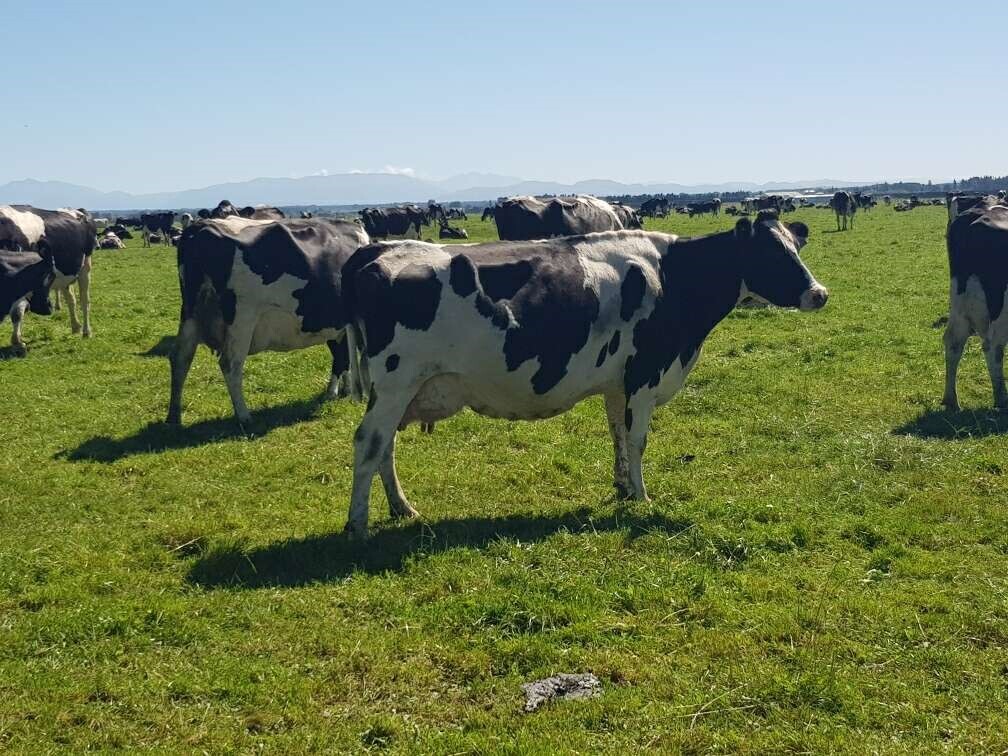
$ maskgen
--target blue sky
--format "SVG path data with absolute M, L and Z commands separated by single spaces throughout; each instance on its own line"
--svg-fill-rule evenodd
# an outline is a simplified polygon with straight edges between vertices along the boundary
M 407 3 L 392 2 L 188 3 L 18 3 L 2 0 L 4 116 L 0 120 L 0 183 L 27 177 L 137 192 L 181 189 L 255 177 L 395 169 L 437 179 L 472 170 L 563 182 L 591 178 L 692 183 L 747 180 L 947 178 L 986 173 L 1008 174 L 1008 98 L 1005 94 L 1007 3 L 961 6 L 944 2 L 689 2 L 575 2 Z

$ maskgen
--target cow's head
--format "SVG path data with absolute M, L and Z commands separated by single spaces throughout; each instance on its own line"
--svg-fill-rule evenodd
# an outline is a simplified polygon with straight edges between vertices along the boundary
M 56 276 L 56 270 L 53 257 L 47 254 L 43 256 L 43 260 L 36 266 L 38 273 L 35 284 L 28 298 L 29 311 L 39 315 L 48 316 L 52 314 L 53 310 L 50 298 L 50 288 Z
M 799 257 L 799 251 L 805 244 L 809 235 L 808 227 L 800 222 L 785 224 L 779 221 L 776 212 L 760 212 L 754 223 L 744 218 L 735 225 L 735 236 L 741 247 L 742 267 L 742 286 L 740 300 L 749 296 L 777 306 L 798 308 L 804 311 L 817 310 L 826 304 L 828 292 L 814 277 Z

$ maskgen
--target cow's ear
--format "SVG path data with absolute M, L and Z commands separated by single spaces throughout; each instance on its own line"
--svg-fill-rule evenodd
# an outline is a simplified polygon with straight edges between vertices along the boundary
M 803 240 L 807 239 L 809 236 L 809 228 L 805 223 L 798 221 L 787 224 L 789 231 L 795 236 Z
M 736 239 L 749 239 L 753 234 L 753 226 L 751 221 L 747 218 L 742 218 L 736 223 L 735 230 Z

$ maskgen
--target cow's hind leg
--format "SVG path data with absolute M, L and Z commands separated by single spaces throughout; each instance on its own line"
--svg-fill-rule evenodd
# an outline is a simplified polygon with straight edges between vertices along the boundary
M 326 343 L 332 355 L 332 367 L 330 379 L 323 398 L 330 400 L 348 396 L 350 394 L 349 385 L 350 375 L 349 377 L 350 361 L 348 340 L 345 338 L 337 340 L 331 340 Z
M 627 432 L 628 465 L 630 485 L 629 498 L 643 500 L 648 500 L 648 496 L 643 478 L 642 465 L 642 459 L 646 446 L 650 420 L 654 410 L 653 400 L 649 397 L 638 397 L 627 402 L 624 421 Z
M 54 288 L 52 289 L 53 299 L 53 309 L 56 311 L 62 310 L 60 291 L 59 289 Z
M 1008 395 L 1006 391 L 1003 367 L 1005 344 L 985 340 L 984 351 L 988 370 L 992 385 L 994 406 L 999 409 L 1008 409 Z
M 354 469 L 352 491 L 347 524 L 345 530 L 351 537 L 362 538 L 367 537 L 369 495 L 372 481 L 376 472 L 381 471 L 387 494 L 390 498 L 390 508 L 394 511 L 399 504 L 403 512 L 413 511 L 403 496 L 395 475 L 393 445 L 398 426 L 416 391 L 385 391 L 379 394 L 372 385 L 368 409 L 354 435 Z
M 388 501 L 390 516 L 395 519 L 417 518 L 418 513 L 407 500 L 397 476 L 394 459 L 396 434 L 393 434 L 392 440 L 388 445 L 379 466 L 379 472 Z
M 629 471 L 628 441 L 625 420 L 626 399 L 621 395 L 606 395 L 605 400 L 605 406 L 610 433 L 614 444 L 614 465 L 613 484 L 619 498 L 623 499 L 630 498 L 631 490 Z
M 77 312 L 77 302 L 72 287 L 71 283 L 62 290 L 66 300 L 69 319 L 72 333 L 77 334 L 81 332 L 82 328 Z
M 182 416 L 182 400 L 184 385 L 194 357 L 199 341 L 196 321 L 191 319 L 181 321 L 173 349 L 170 355 L 171 381 L 171 388 L 170 401 L 166 422 L 172 424 L 180 424 Z
M 83 324 L 82 334 L 84 338 L 90 338 L 92 334 L 90 319 L 90 275 L 92 267 L 91 256 L 89 255 L 85 257 L 79 273 L 77 281 L 80 295 L 81 313 Z
M 11 317 L 13 327 L 11 345 L 15 354 L 19 356 L 25 356 L 27 352 L 27 348 L 23 341 L 21 332 L 24 315 L 28 308 L 28 304 L 27 300 L 23 299 L 14 304 L 9 313 Z
M 959 411 L 956 385 L 957 381 L 957 372 L 964 348 L 970 334 L 968 324 L 954 312 L 955 305 L 953 304 L 948 323 L 943 337 L 946 367 L 945 388 L 942 403 L 949 411 Z
M 243 380 L 244 364 L 250 348 L 256 321 L 255 316 L 239 316 L 228 329 L 224 346 L 220 353 L 218 361 L 231 398 L 236 418 L 244 430 L 251 421 L 251 416 L 244 399 L 243 390 Z

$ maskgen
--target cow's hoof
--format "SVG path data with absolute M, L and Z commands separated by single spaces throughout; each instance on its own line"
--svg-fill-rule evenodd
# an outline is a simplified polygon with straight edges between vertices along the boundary
M 403 500 L 394 504 L 390 502 L 389 510 L 390 516 L 394 519 L 413 519 L 419 517 L 419 512 L 407 501 Z
M 960 408 L 959 404 L 957 400 L 944 400 L 942 404 L 945 410 L 949 412 L 959 412 Z
M 614 482 L 613 486 L 616 492 L 616 498 L 619 500 L 629 500 L 633 498 L 631 491 L 628 485 L 620 482 Z
M 362 541 L 367 539 L 368 535 L 368 530 L 366 524 L 349 522 L 346 525 L 343 532 L 350 541 Z
M 21 344 L 16 344 L 12 345 L 12 352 L 13 356 L 21 358 L 26 357 L 28 352 L 28 347 L 23 343 Z
M 81 329 L 82 330 L 80 326 L 73 326 L 72 324 L 71 328 L 71 332 L 73 335 L 77 335 L 81 333 Z
M 92 333 L 90 329 L 83 329 L 82 333 L 82 337 L 86 339 L 92 338 Z

